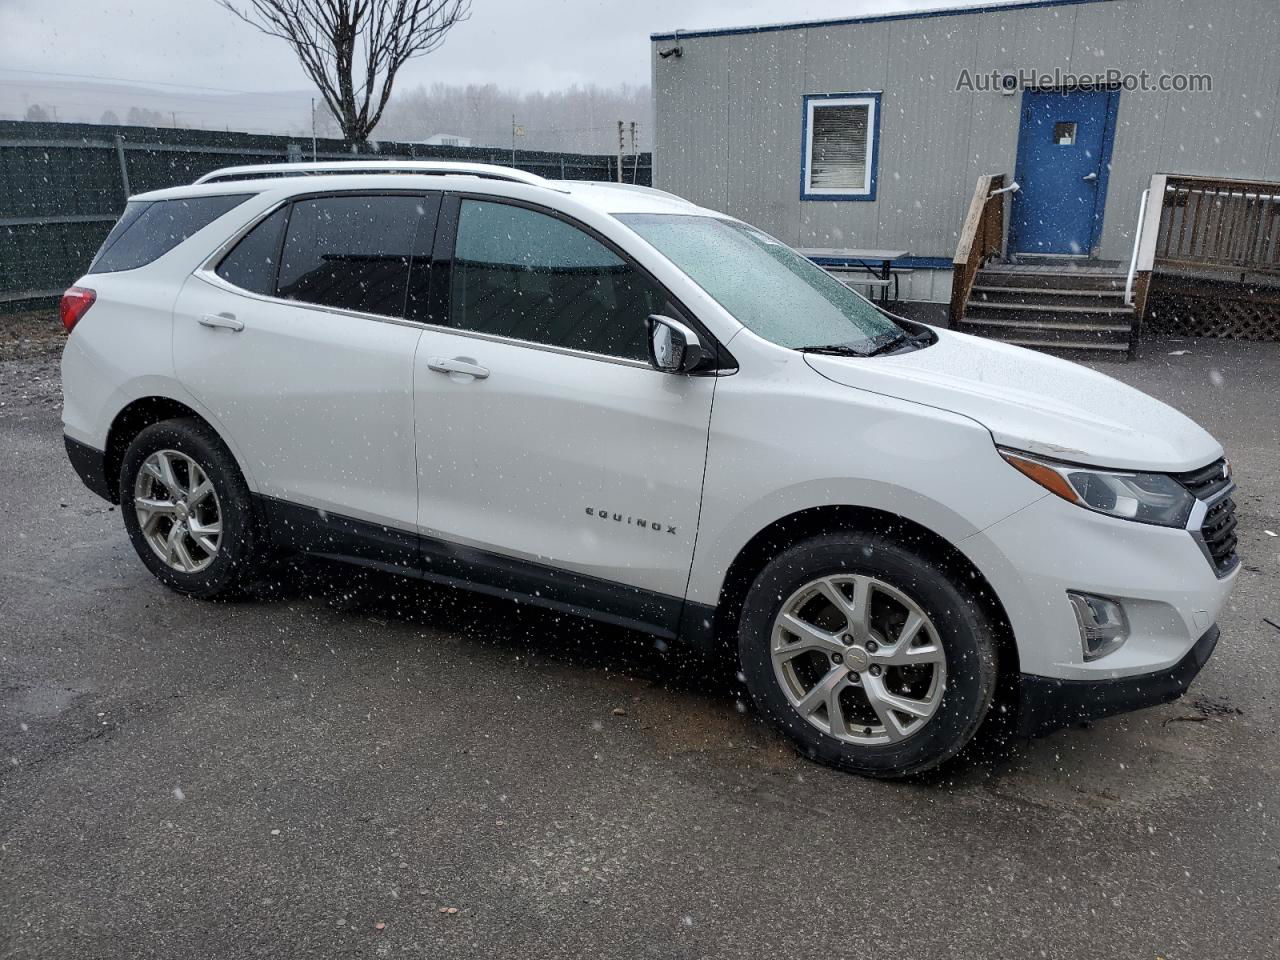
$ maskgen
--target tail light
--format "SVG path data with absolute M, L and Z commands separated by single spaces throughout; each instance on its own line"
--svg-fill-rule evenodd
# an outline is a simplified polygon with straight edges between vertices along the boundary
M 76 325 L 96 300 L 96 292 L 91 289 L 73 286 L 65 291 L 60 301 L 59 310 L 61 321 L 67 333 L 71 332 Z

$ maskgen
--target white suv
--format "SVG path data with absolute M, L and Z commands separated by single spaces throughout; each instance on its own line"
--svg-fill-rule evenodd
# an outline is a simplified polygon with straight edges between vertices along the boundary
M 735 655 L 759 711 L 815 759 L 858 773 L 890 777 L 923 771 L 958 753 L 989 715 L 1014 715 L 1026 735 L 1181 695 L 1215 647 L 1217 618 L 1236 577 L 1233 487 L 1220 444 L 1179 412 L 1105 376 L 1059 359 L 891 317 L 761 230 L 660 191 L 602 183 L 552 182 L 511 169 L 444 162 L 237 167 L 133 199 L 85 276 L 63 299 L 65 428 L 69 458 L 90 489 L 119 505 L 139 557 L 165 585 L 208 598 L 244 588 L 270 553 L 300 550 L 543 605 Z

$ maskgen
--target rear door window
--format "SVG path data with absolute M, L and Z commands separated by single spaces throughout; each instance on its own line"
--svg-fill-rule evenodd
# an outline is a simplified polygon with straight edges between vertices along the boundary
M 315 198 L 294 202 L 290 215 L 281 258 L 277 295 L 283 298 L 352 311 L 398 317 L 404 317 L 414 251 L 419 235 L 429 238 L 433 232 L 437 203 L 422 195 L 351 195 Z
M 236 194 L 144 202 L 133 202 L 127 205 L 125 213 L 109 235 L 89 268 L 89 273 L 107 273 L 135 269 L 154 261 L 233 208 L 248 199 L 253 194 Z

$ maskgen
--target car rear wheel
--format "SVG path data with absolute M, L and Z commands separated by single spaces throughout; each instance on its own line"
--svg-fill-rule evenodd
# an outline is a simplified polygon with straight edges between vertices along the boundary
M 142 430 L 124 453 L 119 480 L 121 508 L 127 531 L 141 560 L 161 582 L 180 593 L 205 598 L 231 595 L 245 588 L 257 568 L 256 542 L 250 494 L 232 455 L 222 442 L 205 424 L 192 418 L 159 422 Z
M 899 777 L 923 772 L 954 756 L 968 743 L 988 712 L 996 686 L 997 662 L 993 632 L 981 608 L 936 563 L 878 535 L 848 533 L 823 536 L 791 547 L 768 564 L 754 582 L 740 618 L 739 655 L 746 683 L 760 712 L 807 756 L 843 770 L 881 777 Z

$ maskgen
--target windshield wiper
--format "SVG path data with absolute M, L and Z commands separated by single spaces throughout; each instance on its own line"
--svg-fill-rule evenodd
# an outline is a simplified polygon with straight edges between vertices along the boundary
M 839 356 L 848 356 L 864 358 L 878 356 L 895 350 L 908 343 L 921 347 L 926 342 L 901 331 L 894 331 L 888 333 L 880 334 L 865 341 L 868 347 L 856 346 L 852 344 L 833 344 L 809 346 L 794 348 L 802 352 Z
M 851 344 L 830 344 L 826 345 L 804 346 L 793 348 L 800 352 L 839 356 L 865 357 L 870 355 L 865 350 L 855 349 Z
M 911 337 L 904 333 L 896 332 L 891 334 L 887 335 L 888 339 L 884 339 L 864 355 L 868 357 L 874 357 L 891 351 L 896 349 L 905 343 L 910 342 L 915 342 Z

